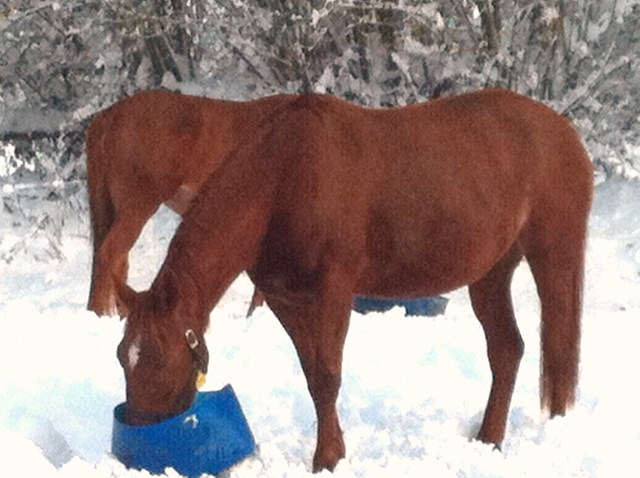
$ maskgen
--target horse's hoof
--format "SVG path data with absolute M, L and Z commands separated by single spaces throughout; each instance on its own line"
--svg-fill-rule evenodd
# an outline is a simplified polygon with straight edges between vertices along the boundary
M 313 472 L 314 473 L 319 473 L 325 470 L 329 470 L 327 471 L 333 472 L 335 468 L 337 465 L 337 460 L 336 462 L 331 464 L 327 463 L 323 464 L 319 463 L 316 463 L 314 459 Z
M 482 444 L 492 445 L 493 447 L 493 451 L 502 451 L 501 446 L 502 446 L 501 442 L 498 442 L 489 438 L 481 431 L 480 431 L 475 438 L 475 440 L 484 443 Z
M 335 450 L 330 451 L 321 456 L 317 452 L 314 457 L 313 464 L 313 472 L 316 473 L 326 470 L 333 472 L 339 461 L 345 457 L 345 452 L 344 445 L 341 445 Z

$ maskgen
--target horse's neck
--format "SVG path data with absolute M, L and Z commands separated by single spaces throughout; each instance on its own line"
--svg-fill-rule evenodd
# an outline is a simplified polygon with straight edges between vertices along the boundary
M 207 317 L 233 280 L 243 271 L 251 267 L 257 258 L 260 242 L 268 224 L 270 207 L 273 199 L 274 182 L 269 180 L 269 174 L 252 167 L 250 161 L 235 162 L 221 167 L 221 174 L 203 186 L 195 203 L 184 218 L 173 239 L 159 276 L 173 274 L 177 277 L 178 295 L 190 299 L 202 309 L 196 313 Z M 159 280 L 157 287 L 163 287 L 163 281 Z

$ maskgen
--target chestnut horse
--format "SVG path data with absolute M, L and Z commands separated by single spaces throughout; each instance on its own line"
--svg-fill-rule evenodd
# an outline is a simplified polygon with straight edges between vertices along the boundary
M 346 453 L 336 408 L 341 379 L 342 356 L 354 293 L 388 297 L 432 296 L 468 284 L 473 309 L 484 330 L 493 381 L 478 439 L 499 446 L 503 440 L 511 397 L 524 346 L 515 320 L 510 291 L 511 276 L 523 257 L 527 260 L 535 280 L 541 304 L 541 406 L 553 416 L 564 414 L 573 403 L 578 379 L 581 305 L 587 221 L 593 194 L 592 165 L 577 133 L 566 119 L 543 105 L 508 91 L 488 90 L 396 109 L 366 109 L 326 95 L 293 97 L 249 134 L 250 140 L 226 159 L 205 184 L 172 240 L 166 260 L 148 292 L 137 293 L 117 281 L 118 294 L 131 311 L 119 350 L 127 385 L 128 421 L 144 424 L 185 410 L 195 395 L 195 375 L 205 366 L 184 337 L 187 332 L 203 343 L 210 312 L 232 280 L 246 269 L 295 345 L 317 414 L 317 444 L 312 469 L 332 469 Z
M 128 252 L 134 244 L 144 225 L 163 202 L 179 214 L 183 215 L 200 186 L 219 165 L 223 157 L 245 139 L 243 135 L 250 134 L 252 122 L 260 121 L 264 110 L 270 111 L 281 100 L 277 97 L 244 103 L 200 98 L 160 90 L 143 92 L 120 101 L 95 117 L 87 131 L 88 185 L 94 253 L 92 271 L 92 279 L 88 308 L 100 315 L 114 314 L 117 310 L 112 280 L 113 275 L 126 282 L 128 266 Z

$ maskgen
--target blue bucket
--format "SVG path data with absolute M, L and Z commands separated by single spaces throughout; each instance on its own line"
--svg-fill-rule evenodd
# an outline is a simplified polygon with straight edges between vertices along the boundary
M 392 299 L 364 296 L 355 296 L 353 308 L 356 312 L 363 314 L 371 312 L 385 312 L 395 307 L 404 307 L 406 316 L 434 316 L 444 314 L 446 307 L 448 303 L 448 299 L 440 296 L 435 297 L 411 299 Z
M 254 452 L 255 442 L 232 386 L 228 385 L 218 391 L 197 393 L 193 404 L 186 412 L 156 424 L 141 426 L 130 426 L 123 422 L 127 404 L 123 403 L 114 408 L 114 415 L 112 441 L 112 453 L 129 468 L 144 469 L 156 474 L 162 474 L 166 468 L 171 467 L 186 476 L 198 476 L 204 473 L 216 474 L 235 464 Z

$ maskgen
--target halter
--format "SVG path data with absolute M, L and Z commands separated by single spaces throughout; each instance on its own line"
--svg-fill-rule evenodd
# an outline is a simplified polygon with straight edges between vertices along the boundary
M 185 337 L 190 348 L 194 353 L 199 345 L 199 341 L 193 329 L 187 329 L 185 333 Z M 205 366 L 205 370 L 202 370 L 201 367 L 197 367 L 198 371 L 196 382 L 196 389 L 200 389 L 204 385 L 206 381 L 206 364 Z
M 199 345 L 199 341 L 196 334 L 193 330 L 194 329 L 187 329 L 185 332 L 185 337 L 189 346 L 191 350 L 195 350 L 198 346 Z

